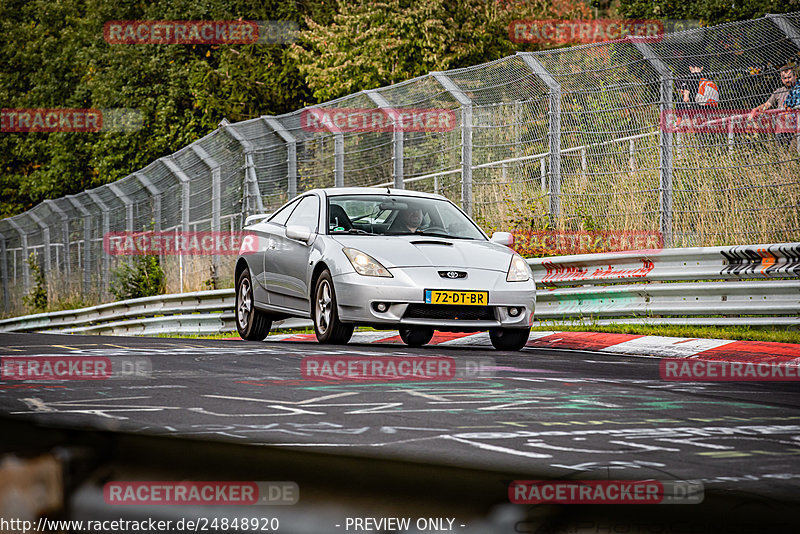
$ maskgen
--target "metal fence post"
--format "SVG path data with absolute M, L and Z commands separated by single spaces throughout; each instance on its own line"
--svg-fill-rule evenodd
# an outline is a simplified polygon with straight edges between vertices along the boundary
M 71 273 L 70 258 L 69 224 L 69 219 L 65 211 L 58 206 L 57 201 L 51 200 L 45 200 L 44 203 L 51 208 L 51 210 L 58 214 L 62 223 L 62 238 L 64 246 L 65 264 L 65 274 L 68 279 Z M 56 262 L 57 267 L 58 262 Z
M 780 29 L 794 44 L 800 50 L 800 32 L 784 15 L 778 14 L 767 14 L 766 17 L 768 19 Z
M 669 129 L 659 127 L 660 151 L 660 229 L 663 237 L 664 247 L 671 247 L 673 242 L 673 136 Z M 661 77 L 660 88 L 660 99 L 659 103 L 660 117 L 664 117 L 673 107 L 673 82 L 672 71 L 658 56 L 649 45 L 641 41 L 632 39 L 631 42 Z
M 297 196 L 297 153 L 296 151 L 297 145 L 295 136 L 289 133 L 277 119 L 273 117 L 265 117 L 261 118 L 283 139 L 287 146 L 287 172 L 288 200 Z
M 438 83 L 460 104 L 462 117 L 461 126 L 461 141 L 462 189 L 461 193 L 462 209 L 471 217 L 473 213 L 473 200 L 472 159 L 473 107 L 473 101 L 443 72 L 432 72 L 431 74 Z
M 6 239 L 4 234 L 0 233 L 0 280 L 2 281 L 3 299 L 3 311 L 6 313 L 10 311 L 9 296 L 9 285 L 7 267 L 7 255 Z
M 81 204 L 80 201 L 73 196 L 66 196 L 70 203 L 83 215 L 84 225 L 84 235 L 83 239 L 84 257 L 82 292 L 83 297 L 87 297 L 91 284 L 91 214 L 88 209 Z
M 162 217 L 161 210 L 161 191 L 157 188 L 156 188 L 145 174 L 141 172 L 132 173 L 138 181 L 145 187 L 152 198 L 153 202 L 153 216 L 154 232 L 160 232 L 162 227 L 161 222 Z
M 261 196 L 253 158 L 253 145 L 231 126 L 227 120 L 223 119 L 219 126 L 238 142 L 242 146 L 245 162 L 245 181 L 244 188 L 246 199 L 244 201 L 246 214 L 249 215 L 253 213 L 250 207 L 250 196 L 254 197 L 255 201 L 255 213 L 264 213 L 263 200 Z
M 131 233 L 134 231 L 133 224 L 133 203 L 130 199 L 119 187 L 119 186 L 113 183 L 107 184 L 109 188 L 125 206 L 126 212 L 126 228 L 127 232 Z
M 209 155 L 200 145 L 195 143 L 190 146 L 195 153 L 205 164 L 211 172 L 212 184 L 211 213 L 211 231 L 215 234 L 215 239 L 219 238 L 221 227 L 220 217 L 221 213 L 221 165 Z M 213 254 L 212 259 L 213 273 L 214 281 L 216 282 L 220 266 L 219 258 L 219 254 Z
M 560 198 L 561 180 L 561 103 L 562 89 L 560 84 L 530 52 L 517 54 L 533 72 L 548 88 L 548 125 L 550 172 L 549 194 L 550 198 L 549 207 L 551 224 L 555 224 L 561 214 Z
M 391 117 L 393 124 L 393 167 L 394 187 L 398 189 L 404 189 L 404 133 L 399 122 L 393 113 Z M 376 90 L 367 90 L 363 92 L 380 108 L 385 111 L 393 109 L 387 100 Z
M 42 230 L 44 254 L 43 273 L 45 277 L 49 275 L 51 268 L 50 239 L 50 230 L 48 225 L 32 211 L 25 212 L 35 224 Z
M 102 237 L 104 244 L 107 235 L 110 231 L 110 227 L 109 214 L 110 210 L 94 191 L 88 190 L 86 192 L 89 198 L 100 208 L 102 215 Z M 109 290 L 109 282 L 110 260 L 108 252 L 104 250 L 102 265 L 102 281 L 101 294 L 107 293 Z
M 343 135 L 340 131 L 334 134 L 334 169 L 335 173 L 334 178 L 334 187 L 344 187 L 344 146 Z
M 180 182 L 182 191 L 181 204 L 181 231 L 185 234 L 189 232 L 190 190 L 190 179 L 180 167 L 173 161 L 171 156 L 167 156 L 159 159 L 168 169 L 175 178 Z
M 30 274 L 27 261 L 29 256 L 28 251 L 28 241 L 26 232 L 22 228 L 13 218 L 7 218 L 6 221 L 20 234 L 22 249 L 22 267 L 24 291 L 27 295 L 30 291 Z

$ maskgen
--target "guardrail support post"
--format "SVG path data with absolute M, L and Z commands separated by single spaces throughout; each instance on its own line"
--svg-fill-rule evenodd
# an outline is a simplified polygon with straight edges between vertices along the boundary
M 470 217 L 473 213 L 473 190 L 472 167 L 473 129 L 473 102 L 444 72 L 430 72 L 434 79 L 461 105 L 461 143 L 462 187 L 461 196 L 462 208 Z
M 662 234 L 665 248 L 673 246 L 673 208 L 672 204 L 673 182 L 673 134 L 665 128 L 660 128 L 659 134 L 660 144 L 660 230 Z M 673 82 L 672 71 L 659 57 L 649 45 L 639 40 L 631 39 L 631 42 L 661 77 L 659 110 L 661 118 L 673 108 Z
M 398 189 L 404 189 L 404 133 L 395 115 L 393 113 L 391 117 L 393 124 L 393 169 L 394 187 Z M 376 90 L 366 90 L 364 92 L 378 107 L 386 112 L 394 107 Z
M 297 154 L 296 150 L 297 146 L 296 138 L 286 130 L 280 122 L 275 117 L 261 117 L 283 140 L 286 144 L 287 148 L 287 186 L 288 190 L 287 192 L 289 200 L 297 196 Z
M 104 244 L 105 242 L 106 236 L 110 231 L 109 212 L 110 210 L 103 202 L 95 192 L 88 190 L 86 192 L 89 198 L 100 208 L 102 215 L 102 238 Z M 102 283 L 101 294 L 107 294 L 109 290 L 109 282 L 110 260 L 108 251 L 103 250 L 102 273 Z
M 245 164 L 245 183 L 243 188 L 245 192 L 243 202 L 245 206 L 244 213 L 248 215 L 255 213 L 264 213 L 263 201 L 260 192 L 252 154 L 254 149 L 253 145 L 231 126 L 227 120 L 223 119 L 219 126 L 232 137 L 239 142 L 243 149 Z M 250 197 L 254 197 L 255 203 L 255 209 L 251 211 L 250 201 Z
M 551 224 L 555 224 L 561 213 L 560 199 L 561 179 L 561 100 L 562 91 L 561 85 L 530 52 L 517 54 L 543 83 L 548 87 L 548 126 L 550 161 L 550 181 L 549 185 L 550 205 L 550 218 Z
M 73 196 L 66 196 L 69 201 L 83 216 L 84 228 L 83 247 L 84 251 L 83 258 L 83 271 L 82 294 L 85 298 L 88 294 L 91 286 L 91 213 Z

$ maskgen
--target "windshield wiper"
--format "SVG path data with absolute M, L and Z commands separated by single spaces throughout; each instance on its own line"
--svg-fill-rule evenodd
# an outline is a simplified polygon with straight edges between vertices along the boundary
M 356 228 L 352 228 L 347 230 L 333 230 L 329 232 L 332 234 L 348 234 L 369 235 L 375 235 L 377 234 L 360 229 Z
M 435 237 L 447 238 L 454 239 L 460 239 L 473 240 L 473 238 L 448 234 L 437 232 L 432 232 L 421 230 L 416 230 L 413 234 L 419 235 Z

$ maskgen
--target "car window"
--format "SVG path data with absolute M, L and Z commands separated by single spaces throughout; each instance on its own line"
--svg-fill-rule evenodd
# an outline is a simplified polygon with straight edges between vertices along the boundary
M 453 204 L 443 199 L 392 194 L 347 194 L 331 196 L 328 200 L 328 212 L 329 216 L 328 233 L 366 234 L 379 235 L 404 235 L 415 234 L 457 238 L 482 240 L 486 239 L 477 226 Z
M 285 225 L 287 220 L 296 206 L 297 206 L 297 200 L 286 205 L 270 217 L 269 222 L 280 225 Z
M 318 224 L 319 214 L 319 202 L 317 197 L 312 195 L 302 198 L 297 207 L 292 213 L 285 225 L 301 225 L 310 228 L 312 232 L 316 232 Z

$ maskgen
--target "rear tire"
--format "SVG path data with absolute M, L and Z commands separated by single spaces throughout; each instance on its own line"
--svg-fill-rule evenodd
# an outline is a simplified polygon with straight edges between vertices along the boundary
M 236 324 L 239 335 L 246 340 L 257 341 L 261 341 L 265 339 L 269 333 L 272 322 L 268 315 L 256 309 L 254 303 L 254 295 L 251 277 L 249 269 L 245 269 L 241 274 L 236 289 Z
M 423 327 L 405 327 L 399 329 L 399 334 L 403 342 L 410 347 L 420 347 L 428 343 L 432 339 L 434 332 L 433 328 Z
M 518 351 L 525 347 L 529 338 L 530 332 L 530 328 L 522 329 L 513 329 L 496 328 L 488 330 L 491 342 L 495 349 L 507 351 Z
M 335 293 L 330 271 L 326 270 L 319 275 L 314 293 L 313 306 L 313 316 L 316 336 L 319 343 L 340 344 L 346 344 L 350 339 L 354 329 L 354 325 L 342 323 L 339 319 Z

